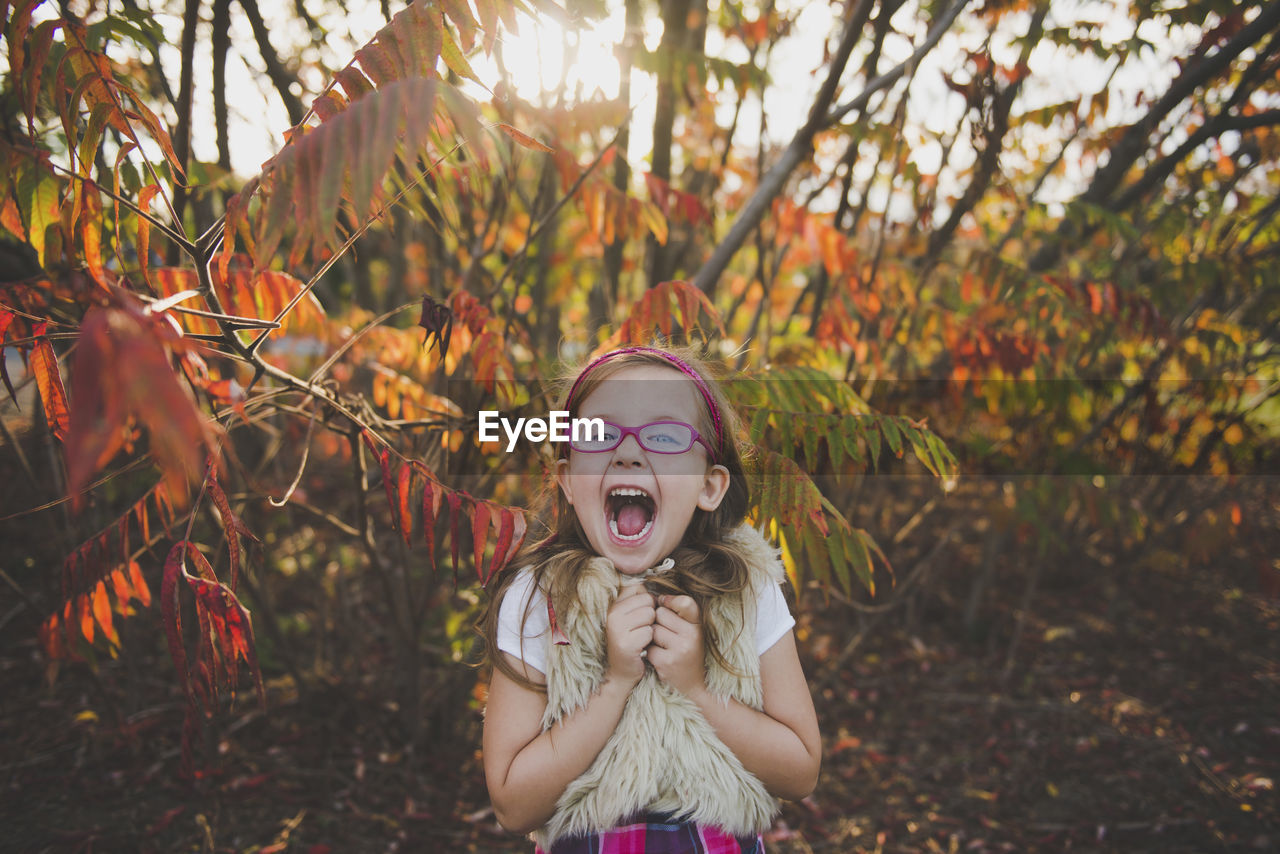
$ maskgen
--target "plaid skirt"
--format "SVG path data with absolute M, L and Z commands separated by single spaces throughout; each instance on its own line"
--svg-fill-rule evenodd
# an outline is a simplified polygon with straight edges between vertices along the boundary
M 714 827 L 705 826 L 686 821 L 673 820 L 669 815 L 647 814 L 636 817 L 629 823 L 599 833 L 564 838 L 555 842 L 549 852 L 537 846 L 535 854 L 766 854 L 762 837 L 734 837 Z

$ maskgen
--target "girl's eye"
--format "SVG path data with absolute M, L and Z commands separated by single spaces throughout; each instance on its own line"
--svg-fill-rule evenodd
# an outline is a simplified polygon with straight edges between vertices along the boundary
M 664 424 L 651 427 L 644 431 L 644 439 L 647 444 L 654 447 L 669 448 L 682 447 L 689 444 L 690 438 L 688 431 L 679 425 Z

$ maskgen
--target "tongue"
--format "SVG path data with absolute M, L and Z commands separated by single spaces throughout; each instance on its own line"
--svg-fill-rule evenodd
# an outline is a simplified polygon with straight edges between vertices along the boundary
M 636 503 L 628 503 L 619 510 L 616 519 L 618 532 L 625 536 L 633 536 L 641 532 L 650 517 L 647 509 Z

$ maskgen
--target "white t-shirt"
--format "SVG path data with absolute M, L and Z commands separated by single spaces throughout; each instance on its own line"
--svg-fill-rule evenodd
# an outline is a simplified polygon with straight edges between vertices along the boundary
M 546 672 L 546 656 L 550 630 L 546 594 L 540 589 L 530 596 L 533 585 L 533 571 L 527 567 L 520 571 L 507 589 L 500 607 L 497 637 L 498 648 L 542 673 Z M 766 584 L 757 594 L 755 637 L 757 652 L 762 655 L 796 624 L 778 584 Z M 527 618 L 524 623 L 523 645 L 521 635 L 522 606 L 527 607 Z

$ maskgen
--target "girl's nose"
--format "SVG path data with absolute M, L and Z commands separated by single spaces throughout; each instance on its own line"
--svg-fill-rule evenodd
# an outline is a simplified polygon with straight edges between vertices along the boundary
M 623 466 L 632 465 L 637 466 L 643 463 L 643 450 L 639 444 L 636 436 L 632 434 L 625 437 L 622 442 L 614 452 L 613 464 Z

